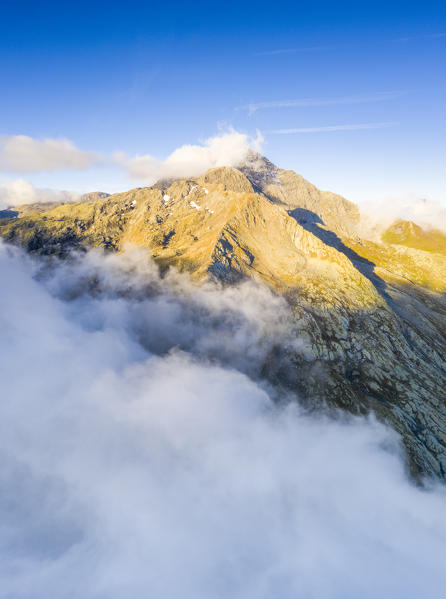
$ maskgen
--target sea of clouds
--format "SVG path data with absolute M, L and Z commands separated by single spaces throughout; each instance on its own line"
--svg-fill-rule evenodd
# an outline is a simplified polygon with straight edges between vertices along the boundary
M 0 404 L 0 596 L 9 599 L 126 599 L 133 597 L 267 599 L 436 597 L 445 584 L 444 551 L 446 544 L 446 490 L 440 486 L 416 487 L 406 476 L 396 436 L 371 419 L 336 418 L 305 412 L 296 401 L 280 401 L 279 392 L 262 379 L 262 369 L 280 344 L 290 351 L 299 346 L 285 300 L 252 283 L 224 289 L 212 282 L 197 289 L 186 277 L 170 272 L 163 279 L 144 253 L 130 251 L 119 257 L 93 252 L 64 263 L 36 263 L 17 249 L 0 244 L 0 265 L 3 288 L 0 298 L 0 360 L 2 398 Z

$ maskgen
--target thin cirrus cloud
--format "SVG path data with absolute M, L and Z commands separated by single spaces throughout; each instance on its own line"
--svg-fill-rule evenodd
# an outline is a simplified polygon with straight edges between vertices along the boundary
M 435 33 L 422 35 L 408 36 L 395 39 L 391 41 L 398 42 L 407 42 L 415 40 L 430 39 L 437 39 L 446 37 L 446 32 L 438 32 L 440 33 Z
M 280 48 L 262 51 L 253 53 L 253 56 L 259 57 L 262 56 L 276 56 L 290 54 L 323 51 L 336 49 L 336 46 L 311 46 L 307 47 Z M 446 37 L 446 32 L 439 32 L 437 33 L 433 33 L 421 35 L 412 35 L 386 40 L 389 42 L 406 42 L 425 39 L 440 39 Z M 343 44 L 342 47 L 347 48 L 352 47 L 350 44 Z
M 8 136 L 0 136 L 0 171 L 20 173 L 67 170 L 85 170 L 104 163 L 104 158 L 96 153 L 84 151 L 76 147 L 73 142 L 65 138 L 57 139 L 48 138 L 40 140 L 24 135 L 12 135 Z
M 288 48 L 276 49 L 258 52 L 254 53 L 253 56 L 269 56 L 289 54 L 297 53 L 304 52 L 302 53 L 322 51 L 332 49 L 332 47 L 328 46 L 313 46 L 311 47 L 306 47 Z
M 236 110 L 247 110 L 250 116 L 259 110 L 279 108 L 306 107 L 319 107 L 337 105 L 343 105 L 369 103 L 378 102 L 396 99 L 409 93 L 404 90 L 397 91 L 381 92 L 369 95 L 356 95 L 335 97 L 315 98 L 302 98 L 291 100 L 284 100 L 268 101 L 256 103 L 252 103 L 236 107 Z
M 327 126 L 314 127 L 294 128 L 278 129 L 265 131 L 266 134 L 280 134 L 285 135 L 289 134 L 310 133 L 321 133 L 326 132 L 347 131 L 364 130 L 373 129 L 379 129 L 398 125 L 398 122 L 382 122 L 380 123 L 367 123 L 351 124 Z

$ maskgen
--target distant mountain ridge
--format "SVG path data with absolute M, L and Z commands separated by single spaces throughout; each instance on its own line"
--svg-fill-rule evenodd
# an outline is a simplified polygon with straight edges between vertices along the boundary
M 411 221 L 398 220 L 385 231 L 382 236 L 382 241 L 390 243 L 430 252 L 446 255 L 446 234 L 439 230 L 434 228 L 427 230 Z
M 265 377 L 295 392 L 307 403 L 340 407 L 354 413 L 374 412 L 379 418 L 392 425 L 404 438 L 411 470 L 415 475 L 426 474 L 444 478 L 446 470 L 446 253 L 437 250 L 437 238 L 428 244 L 429 233 L 410 233 L 411 226 L 399 224 L 385 232 L 382 242 L 373 242 L 359 236 L 360 213 L 356 205 L 334 193 L 321 191 L 294 171 L 283 170 L 253 152 L 243 166 L 213 168 L 198 178 L 159 182 L 153 186 L 57 206 L 34 211 L 20 207 L 17 218 L 1 220 L 0 233 L 7 241 L 19 244 L 36 255 L 67 256 L 71 250 L 98 246 L 110 251 L 122 251 L 128 242 L 147 250 L 162 270 L 173 267 L 190 273 L 197 282 L 210 276 L 228 285 L 247 277 L 263 282 L 288 298 L 302 344 L 288 359 L 288 369 L 276 369 L 274 358 L 265 366 Z M 422 247 L 415 244 L 414 237 L 423 239 Z

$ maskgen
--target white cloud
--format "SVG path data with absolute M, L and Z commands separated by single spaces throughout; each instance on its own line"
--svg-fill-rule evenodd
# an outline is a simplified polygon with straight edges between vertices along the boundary
M 178 178 L 199 176 L 211 168 L 221 166 L 236 166 L 244 162 L 250 149 L 260 152 L 263 139 L 260 132 L 253 138 L 231 129 L 227 132 L 207 139 L 202 144 L 184 145 L 174 150 L 164 161 L 147 154 L 130 157 L 119 151 L 108 157 L 79 150 L 71 141 L 50 139 L 38 140 L 25 136 L 0 136 L 0 170 L 7 172 L 39 172 L 72 169 L 84 170 L 96 166 L 122 171 L 131 178 L 139 180 L 147 185 L 163 178 Z M 64 197 L 64 201 L 68 200 L 68 192 L 58 192 L 45 189 L 37 189 L 22 179 L 19 179 L 0 184 L 0 201 L 3 205 L 16 205 L 38 201 L 57 200 Z
M 163 161 L 157 159 L 150 155 L 137 156 L 133 158 L 126 158 L 119 154 L 116 161 L 123 164 L 131 177 L 151 183 L 163 178 L 181 178 L 199 176 L 211 168 L 222 166 L 236 166 L 243 163 L 250 149 L 260 151 L 263 139 L 259 131 L 256 138 L 251 138 L 247 135 L 231 130 L 230 132 L 215 136 L 208 139 L 201 145 L 184 145 L 176 149 Z
M 303 98 L 291 100 L 283 100 L 260 102 L 237 107 L 236 110 L 247 110 L 250 115 L 259 110 L 277 108 L 302 107 L 315 107 L 337 105 L 346 105 L 385 101 L 395 99 L 407 94 L 407 91 L 391 91 L 389 92 L 381 92 L 370 95 L 359 95 L 325 98 Z
M 59 190 L 36 188 L 29 182 L 23 179 L 16 179 L 3 182 L 0 186 L 0 209 L 39 202 L 54 202 L 58 201 L 63 202 L 75 201 L 79 199 L 79 195 L 73 192 Z
M 24 135 L 0 136 L 0 171 L 21 173 L 30 172 L 67 170 L 85 170 L 103 162 L 103 158 L 96 154 L 80 150 L 69 139 L 46 139 L 40 140 Z
M 293 128 L 271 130 L 264 132 L 270 134 L 282 134 L 315 133 L 346 131 L 366 130 L 373 129 L 379 129 L 397 125 L 400 123 L 394 122 L 382 122 L 380 123 L 373 123 L 351 124 L 343 125 L 325 126 L 315 127 Z
M 365 202 L 360 204 L 362 227 L 362 232 L 365 236 L 375 232 L 379 234 L 385 229 L 398 220 L 405 220 L 414 222 L 425 229 L 433 228 L 441 230 L 446 233 L 446 207 L 443 203 L 418 197 L 413 194 L 404 194 L 400 195 L 383 197 L 372 201 Z
M 129 176 L 147 182 L 154 182 L 158 179 L 197 176 L 214 167 L 223 166 L 235 166 L 243 162 L 250 148 L 260 152 L 263 139 L 259 131 L 254 139 L 232 129 L 227 132 L 207 139 L 200 145 L 183 145 L 172 152 L 164 161 L 147 154 L 128 157 L 122 152 L 117 151 L 110 157 L 78 149 L 69 139 L 51 139 L 37 140 L 27 136 L 0 136 L 0 171 L 21 173 L 66 170 L 84 170 L 97 166 L 105 166 L 124 169 Z
M 407 481 L 393 436 L 383 427 L 364 419 L 334 420 L 302 414 L 296 406 L 278 409 L 253 374 L 289 326 L 285 302 L 254 285 L 225 289 L 209 285 L 196 291 L 183 277 L 171 274 L 162 280 L 143 254 L 103 257 L 94 253 L 45 274 L 17 251 L 0 246 L 0 277 L 7 282 L 0 297 L 0 338 L 2 394 L 0 409 L 0 572 L 4 597 L 123 599 L 130 597 L 168 597 L 172 599 L 270 599 L 419 598 L 434 599 L 445 585 L 446 489 L 434 486 L 424 491 Z M 93 295 L 86 294 L 89 280 L 95 283 Z

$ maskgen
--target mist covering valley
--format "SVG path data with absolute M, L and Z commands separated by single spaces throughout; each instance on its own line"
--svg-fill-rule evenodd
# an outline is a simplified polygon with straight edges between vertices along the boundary
M 173 269 L 162 275 L 147 252 L 132 248 L 118 254 L 95 250 L 71 255 L 68 259 L 32 257 L 21 249 L 2 243 L 0 250 L 1 276 L 9 282 L 0 297 L 2 401 L 0 405 L 1 497 L 0 573 L 3 597 L 54 597 L 117 598 L 136 596 L 251 598 L 268 597 L 434 597 L 446 581 L 443 554 L 446 538 L 446 489 L 431 479 L 418 486 L 409 477 L 399 436 L 370 415 L 362 418 L 301 404 L 298 397 L 268 375 L 264 365 L 274 357 L 288 369 L 287 355 L 300 348 L 289 302 L 260 282 L 246 280 L 229 287 L 214 279 L 200 284 Z

